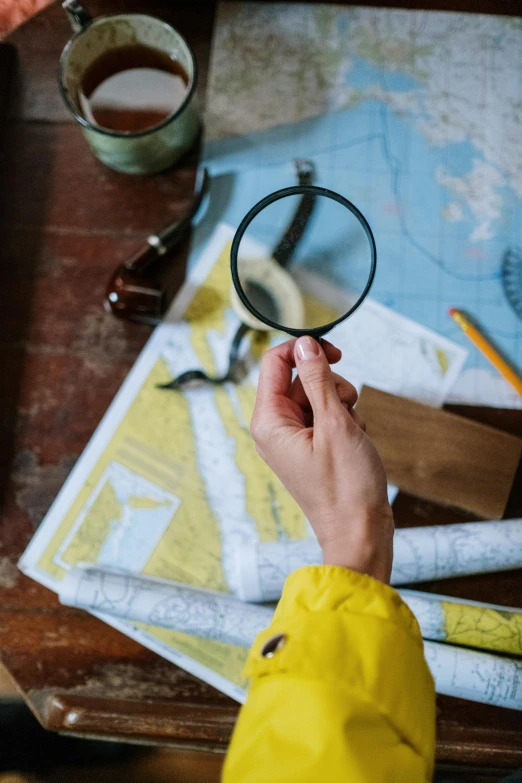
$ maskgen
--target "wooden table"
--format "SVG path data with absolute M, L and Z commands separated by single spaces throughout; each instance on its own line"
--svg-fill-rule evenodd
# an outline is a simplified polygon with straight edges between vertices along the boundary
M 0 408 L 2 454 L 0 478 L 2 509 L 0 520 L 0 656 L 38 718 L 50 730 L 225 751 L 237 715 L 238 704 L 87 614 L 59 605 L 55 594 L 17 573 L 16 563 L 151 332 L 147 326 L 121 323 L 102 310 L 105 281 L 117 262 L 126 259 L 141 238 L 183 212 L 191 196 L 196 153 L 170 173 L 146 179 L 115 174 L 96 162 L 60 99 L 56 83 L 56 62 L 71 32 L 59 6 L 52 6 L 10 37 L 19 54 L 19 73 L 9 121 L 3 131 L 5 155 L 0 174 L 1 367 Z M 441 697 L 438 702 L 438 763 L 460 766 L 511 768 L 522 767 L 522 713 Z M 88 1 L 91 12 L 144 9 L 162 16 L 179 28 L 193 45 L 201 67 L 203 91 L 214 7 L 203 2 Z M 507 604 L 521 604 L 522 572 L 425 584 L 423 589 Z M 395 506 L 398 525 L 419 525 L 467 518 L 463 514 L 400 495 Z M 459 412 L 522 436 L 522 413 L 508 411 L 453 408 Z M 522 483 L 518 476 L 507 515 L 522 515 Z M 504 4 L 504 12 L 514 12 L 516 2 Z M 500 10 L 490 1 L 481 10 Z M 183 275 L 184 259 L 178 259 L 179 277 Z M 480 8 L 469 0 L 467 10 Z

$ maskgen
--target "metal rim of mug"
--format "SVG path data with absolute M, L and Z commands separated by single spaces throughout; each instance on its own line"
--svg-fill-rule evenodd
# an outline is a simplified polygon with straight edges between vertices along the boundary
M 357 207 L 347 199 L 334 191 L 322 187 L 311 185 L 298 185 L 281 189 L 270 194 L 254 205 L 242 220 L 233 238 L 231 249 L 231 274 L 235 289 L 243 305 L 259 320 L 274 329 L 297 337 L 305 335 L 316 337 L 321 337 L 353 314 L 360 306 L 368 294 L 373 283 L 376 271 L 377 256 L 376 245 L 373 233 L 367 220 Z M 276 323 L 264 316 L 252 306 L 244 292 L 239 279 L 238 268 L 238 255 L 240 244 L 247 229 L 253 219 L 266 207 L 277 201 L 291 195 L 309 195 L 324 196 L 333 200 L 345 207 L 356 217 L 364 230 L 370 247 L 371 255 L 371 267 L 366 284 L 360 296 L 351 308 L 339 318 L 323 326 L 307 329 L 283 328 L 281 324 Z
M 180 115 L 188 105 L 192 98 L 196 89 L 199 73 L 196 59 L 193 49 L 182 34 L 170 24 L 156 17 L 146 14 L 107 14 L 95 18 L 81 30 L 76 33 L 66 44 L 60 56 L 58 71 L 58 79 L 60 92 L 65 103 L 75 118 L 82 126 L 108 136 L 120 138 L 135 138 L 148 135 L 165 127 Z M 193 74 L 191 85 L 182 103 L 175 112 L 169 115 L 159 124 L 141 131 L 114 131 L 94 124 L 85 119 L 78 111 L 64 84 L 64 71 L 65 61 L 70 50 L 76 40 L 94 26 L 111 19 L 128 18 L 128 16 L 152 19 L 177 34 L 186 46 L 192 61 Z

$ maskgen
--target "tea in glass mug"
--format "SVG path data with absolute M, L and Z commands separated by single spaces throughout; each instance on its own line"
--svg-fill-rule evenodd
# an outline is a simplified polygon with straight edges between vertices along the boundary
M 174 164 L 193 144 L 199 134 L 200 122 L 195 100 L 197 65 L 191 48 L 182 36 L 171 26 L 157 18 L 142 14 L 116 14 L 93 19 L 76 0 L 67 0 L 62 4 L 76 33 L 66 46 L 60 59 L 59 84 L 66 104 L 80 125 L 94 154 L 109 167 L 127 173 L 142 174 L 159 172 Z

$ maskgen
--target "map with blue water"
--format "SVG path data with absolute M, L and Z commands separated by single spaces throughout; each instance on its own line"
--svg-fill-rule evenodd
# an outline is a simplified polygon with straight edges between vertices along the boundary
M 218 219 L 237 227 L 245 213 L 267 193 L 296 183 L 294 159 L 311 159 L 316 169 L 315 183 L 339 192 L 357 205 L 372 226 L 377 245 L 378 267 L 371 297 L 457 342 L 470 351 L 468 361 L 449 398 L 455 401 L 519 408 L 521 399 L 469 342 L 446 312 L 452 306 L 466 311 L 520 372 L 522 368 L 522 323 L 507 299 L 502 285 L 502 260 L 509 251 L 515 259 L 522 246 L 522 20 L 505 17 L 310 5 L 222 3 L 218 15 L 208 87 L 204 158 L 212 176 L 210 205 L 196 232 L 196 245 L 204 243 Z M 336 267 L 336 284 L 347 283 L 340 268 Z

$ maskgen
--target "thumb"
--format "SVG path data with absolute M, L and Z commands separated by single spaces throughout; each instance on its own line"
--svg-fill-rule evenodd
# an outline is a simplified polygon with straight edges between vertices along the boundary
M 297 369 L 303 388 L 312 408 L 314 416 L 319 415 L 327 409 L 341 405 L 337 391 L 334 376 L 324 352 L 320 344 L 309 336 L 298 338 L 295 344 L 294 352 Z

